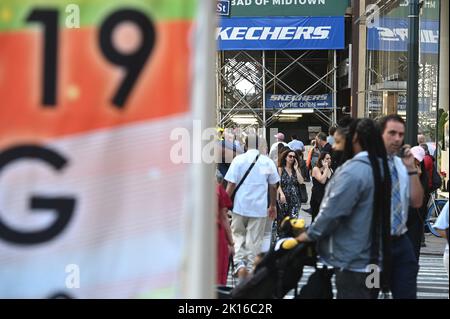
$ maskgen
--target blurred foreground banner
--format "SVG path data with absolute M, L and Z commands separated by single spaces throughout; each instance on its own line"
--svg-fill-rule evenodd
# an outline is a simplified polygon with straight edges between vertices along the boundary
M 48 298 L 60 296 L 79 298 L 148 298 L 175 297 L 178 290 L 182 252 L 182 219 L 186 204 L 185 193 L 188 176 L 188 165 L 174 165 L 170 160 L 170 131 L 177 127 L 186 127 L 190 117 L 190 35 L 197 8 L 197 0 L 86 1 L 80 0 L 61 1 L 1 0 L 0 6 L 0 298 Z

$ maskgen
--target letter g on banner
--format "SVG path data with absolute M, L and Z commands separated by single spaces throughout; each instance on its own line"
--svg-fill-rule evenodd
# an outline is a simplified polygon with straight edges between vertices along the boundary
M 70 221 L 74 211 L 75 205 L 75 199 L 70 197 L 55 197 L 33 196 L 30 201 L 30 208 L 33 210 L 46 210 L 50 209 L 55 211 L 57 216 L 54 222 L 45 229 L 36 231 L 25 231 L 14 229 L 4 223 L 0 216 L 0 238 L 11 243 L 23 245 L 30 245 L 43 243 L 51 240 L 63 231 Z M 7 165 L 22 159 L 33 159 L 43 161 L 57 171 L 59 171 L 67 164 L 67 160 L 59 154 L 52 150 L 40 146 L 30 145 L 23 145 L 10 148 L 0 154 L 0 174 Z

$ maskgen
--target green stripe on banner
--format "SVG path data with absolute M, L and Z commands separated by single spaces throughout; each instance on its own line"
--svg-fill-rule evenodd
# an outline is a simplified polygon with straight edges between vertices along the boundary
M 76 5 L 79 9 L 80 27 L 93 26 L 98 26 L 110 12 L 120 9 L 129 8 L 137 9 L 148 14 L 156 21 L 179 20 L 192 20 L 195 16 L 198 0 L 129 0 L 125 1 L 111 0 L 0 0 L 0 31 L 13 31 L 31 28 L 30 25 L 26 20 L 32 10 L 40 8 L 46 8 L 57 9 L 59 13 L 59 25 L 64 26 L 67 19 L 73 11 L 65 11 L 71 9 L 70 5 Z

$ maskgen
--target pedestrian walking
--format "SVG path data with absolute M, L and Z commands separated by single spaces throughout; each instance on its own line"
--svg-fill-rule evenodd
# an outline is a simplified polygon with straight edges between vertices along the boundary
M 331 178 L 333 172 L 331 168 L 331 154 L 324 152 L 322 152 L 319 157 L 315 167 L 313 169 L 312 173 L 312 177 L 313 187 L 312 187 L 310 204 L 311 208 L 312 222 L 315 219 L 319 212 L 320 205 L 325 192 L 325 188 L 327 184 Z
M 285 138 L 285 135 L 282 133 L 280 132 L 275 135 L 274 136 L 276 140 L 277 141 L 273 144 L 272 145 L 269 152 L 269 158 L 271 158 L 277 166 L 278 162 L 278 158 L 279 150 L 280 146 L 288 146 L 288 144 L 284 142 Z
M 398 114 L 392 114 L 382 118 L 379 123 L 388 156 L 388 160 L 392 182 L 391 207 L 391 229 L 392 261 L 392 270 L 390 280 L 391 291 L 394 299 L 416 299 L 417 295 L 417 281 L 418 267 L 412 244 L 406 235 L 408 214 L 409 207 L 416 208 L 420 208 L 422 205 L 424 194 L 415 164 L 415 160 L 410 150 L 410 145 L 403 145 L 405 130 L 405 122 Z
M 366 284 L 368 276 L 371 272 L 370 265 L 377 265 L 384 271 L 389 271 L 389 255 L 385 251 L 389 250 L 390 190 L 390 181 L 385 150 L 379 129 L 371 119 L 363 119 L 354 121 L 349 132 L 353 137 L 351 153 L 346 155 L 349 159 L 339 168 L 327 187 L 318 216 L 306 232 L 297 237 L 298 242 L 317 241 L 317 249 L 320 259 L 324 264 L 335 268 L 337 295 L 337 299 L 367 299 L 376 298 L 379 289 L 370 287 Z
M 279 161 L 278 172 L 280 176 L 280 185 L 278 189 L 278 200 L 282 214 L 277 219 L 278 223 L 287 216 L 296 219 L 301 208 L 301 200 L 300 185 L 304 183 L 304 179 L 301 173 L 299 164 L 300 160 L 295 152 L 291 150 L 283 153 Z
M 438 231 L 441 236 L 447 240 L 447 242 L 444 253 L 443 258 L 443 262 L 447 272 L 447 276 L 449 273 L 449 201 L 447 201 L 436 221 L 434 225 L 434 228 Z
M 264 141 L 255 134 L 250 134 L 245 139 L 245 143 L 246 153 L 237 156 L 232 162 L 225 179 L 228 181 L 227 192 L 233 201 L 232 218 L 231 228 L 234 241 L 235 254 L 234 258 L 235 266 L 235 275 L 242 279 L 252 270 L 255 257 L 260 252 L 265 229 L 267 217 L 273 220 L 276 216 L 276 195 L 277 189 L 276 185 L 280 179 L 274 162 L 267 156 L 260 153 L 260 149 L 264 149 Z

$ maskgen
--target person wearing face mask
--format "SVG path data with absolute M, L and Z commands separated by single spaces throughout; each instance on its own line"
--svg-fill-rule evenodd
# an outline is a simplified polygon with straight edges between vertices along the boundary
M 356 120 L 350 117 L 345 117 L 339 121 L 338 126 L 334 132 L 334 142 L 332 148 L 332 166 L 333 171 L 336 171 L 338 167 L 345 163 L 349 159 L 347 154 L 351 154 L 351 150 L 353 134 L 350 135 L 349 128 Z
M 386 153 L 379 129 L 371 119 L 359 119 L 354 121 L 349 129 L 348 134 L 353 137 L 345 146 L 350 153 L 344 155 L 348 160 L 338 169 L 326 189 L 319 214 L 308 230 L 295 238 L 300 242 L 317 242 L 316 249 L 321 263 L 334 268 L 336 279 L 337 299 L 368 299 L 377 298 L 380 286 L 385 292 L 388 288 L 388 283 L 383 279 L 388 277 L 381 275 L 379 288 L 367 285 L 369 277 L 372 273 L 368 266 L 378 265 L 383 272 L 389 273 L 390 265 L 389 253 L 390 245 L 388 236 L 390 232 L 389 222 L 390 218 L 390 181 Z

